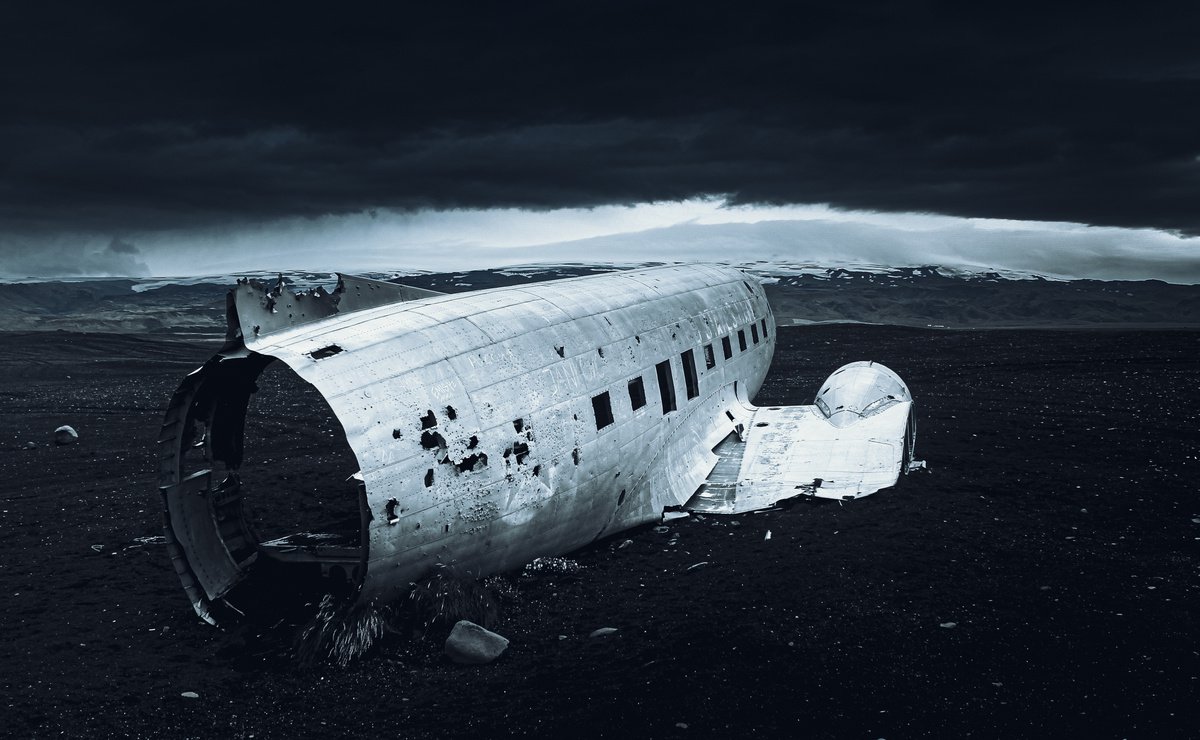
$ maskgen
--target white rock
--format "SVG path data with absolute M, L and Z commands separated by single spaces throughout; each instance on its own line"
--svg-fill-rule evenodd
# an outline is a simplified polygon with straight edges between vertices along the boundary
M 181 692 L 181 697 L 191 699 L 199 699 L 199 694 L 191 691 Z
M 764 537 L 764 541 L 770 540 L 772 536 L 771 530 L 767 530 Z
M 503 653 L 509 645 L 509 640 L 465 619 L 455 625 L 445 643 L 445 653 L 455 663 L 470 665 L 489 664 Z
M 667 522 L 689 517 L 691 515 L 687 512 L 675 511 L 664 511 L 662 515 L 662 521 Z
M 591 638 L 604 637 L 618 632 L 618 628 L 606 627 L 595 629 L 589 636 Z
M 64 425 L 57 428 L 54 432 L 54 440 L 57 445 L 67 445 L 75 443 L 80 437 L 74 428 L 68 425 Z
M 958 624 L 955 622 L 946 622 L 938 624 L 940 627 L 948 629 L 955 628 Z

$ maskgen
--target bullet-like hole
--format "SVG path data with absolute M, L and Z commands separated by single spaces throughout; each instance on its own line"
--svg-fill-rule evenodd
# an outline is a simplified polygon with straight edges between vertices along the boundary
M 319 360 L 327 358 L 337 354 L 343 351 L 341 347 L 335 344 L 332 344 L 310 352 L 309 355 L 315 360 Z

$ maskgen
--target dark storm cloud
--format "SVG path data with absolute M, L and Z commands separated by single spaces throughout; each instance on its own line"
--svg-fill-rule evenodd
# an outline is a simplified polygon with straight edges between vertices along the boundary
M 40 276 L 75 277 L 79 276 L 98 277 L 136 277 L 149 275 L 150 271 L 137 246 L 116 237 L 111 238 L 106 245 L 91 243 L 88 238 L 75 234 L 48 240 L 42 239 L 35 244 L 23 243 L 21 239 L 8 237 L 0 240 L 0 256 L 4 257 L 2 273 L 5 277 Z
M 370 8 L 341 5 L 263 10 L 211 3 L 126 5 L 119 13 L 88 3 L 1 10 L 4 105 L 0 117 L 0 216 L 14 232 L 175 228 L 386 208 L 517 206 L 551 208 L 728 194 L 739 203 L 827 202 L 838 207 L 1156 227 L 1200 233 L 1200 74 L 1194 40 L 1197 11 L 1063 4 L 1027 10 L 1018 5 L 936 4 L 732 4 L 719 8 L 559 2 Z

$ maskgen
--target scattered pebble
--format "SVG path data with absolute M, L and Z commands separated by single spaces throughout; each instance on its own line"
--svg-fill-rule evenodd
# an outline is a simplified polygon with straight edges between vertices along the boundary
M 502 654 L 509 645 L 509 640 L 476 624 L 466 620 L 460 620 L 455 625 L 445 643 L 444 648 L 445 653 L 453 662 L 468 665 L 478 665 L 490 663 Z
M 97 552 L 102 552 L 104 548 L 104 545 L 100 544 L 93 544 L 92 546 L 91 544 L 91 549 Z
M 689 725 L 687 723 L 681 722 L 677 722 L 674 726 L 680 729 L 688 729 Z
M 665 522 L 689 517 L 691 515 L 687 512 L 665 511 L 662 516 L 662 521 Z
M 687 568 L 685 572 L 704 566 L 709 564 L 708 561 L 702 561 L 692 565 Z
M 669 527 L 662 525 L 654 527 L 653 531 L 657 533 L 664 534 L 670 531 Z
M 199 699 L 199 694 L 195 692 L 191 691 L 181 692 L 181 697 L 189 699 Z
M 54 442 L 58 445 L 67 445 L 72 444 L 78 441 L 79 436 L 75 429 L 68 425 L 63 425 L 54 430 Z
M 622 549 L 633 544 L 633 540 L 627 539 L 619 544 L 617 549 Z
M 764 541 L 770 540 L 772 538 L 772 534 L 770 530 L 767 530 L 764 537 Z
M 561 557 L 539 557 L 527 564 L 521 573 L 527 576 L 542 573 L 550 573 L 567 574 L 579 572 L 582 568 L 577 561 Z
M 603 627 L 595 630 L 589 634 L 589 638 L 604 637 L 618 632 L 618 628 L 607 627 Z
M 955 622 L 944 622 L 939 624 L 940 627 L 948 629 L 955 628 L 958 624 Z

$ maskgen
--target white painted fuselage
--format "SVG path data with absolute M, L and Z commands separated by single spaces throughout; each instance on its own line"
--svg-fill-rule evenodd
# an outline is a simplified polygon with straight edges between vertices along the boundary
M 331 407 L 360 466 L 365 512 L 361 564 L 352 570 L 359 601 L 391 598 L 440 564 L 453 564 L 477 576 L 516 567 L 538 556 L 563 553 L 611 533 L 660 518 L 665 507 L 683 505 L 701 487 L 717 460 L 712 448 L 752 419 L 750 400 L 760 387 L 774 354 L 775 324 L 761 284 L 740 271 L 726 267 L 699 265 L 654 268 L 384 304 L 262 330 L 253 313 L 284 322 L 304 308 L 304 301 L 286 294 L 253 307 L 260 298 L 248 284 L 237 287 L 242 336 L 180 387 L 164 428 L 163 485 L 173 557 L 200 613 L 252 573 L 254 556 L 228 545 L 238 537 L 196 522 L 207 514 L 190 495 L 218 490 L 210 470 L 197 477 L 168 459 L 186 454 L 187 442 L 172 435 L 173 412 L 183 426 L 208 414 L 208 438 L 215 432 L 212 412 L 187 411 L 218 374 L 246 362 L 252 380 L 268 357 L 283 362 L 319 391 Z M 240 466 L 240 448 L 230 466 Z

